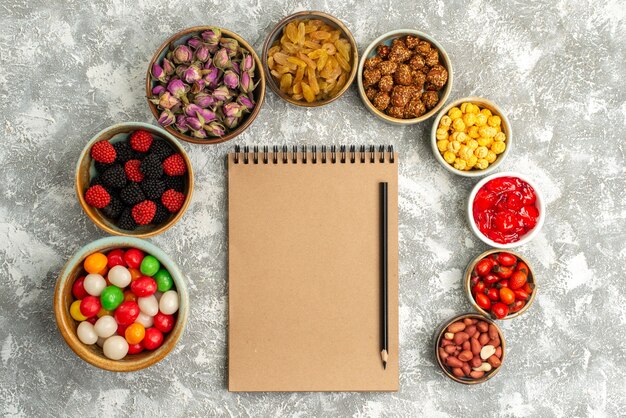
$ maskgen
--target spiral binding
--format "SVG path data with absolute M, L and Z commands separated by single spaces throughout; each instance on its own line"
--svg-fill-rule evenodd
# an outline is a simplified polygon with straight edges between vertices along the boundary
M 290 152 L 287 144 L 281 147 L 274 145 L 270 156 L 270 146 L 263 146 L 261 152 L 258 145 L 253 146 L 251 154 L 249 146 L 242 146 L 236 145 L 233 160 L 236 165 L 243 161 L 243 164 L 249 164 L 251 160 L 253 164 L 278 164 L 280 160 L 284 164 L 308 164 L 309 162 L 313 164 L 342 163 L 371 163 L 395 163 L 395 155 L 393 145 L 380 145 L 376 151 L 376 145 L 369 145 L 369 151 L 365 145 L 360 145 L 358 152 L 355 145 L 350 145 L 349 148 L 345 145 L 341 145 L 338 150 L 336 145 L 330 145 L 330 152 L 325 144 L 321 146 L 321 150 L 319 153 L 317 145 L 312 145 L 310 154 L 306 145 L 300 146 L 300 155 L 298 151 L 298 146 L 293 145 Z

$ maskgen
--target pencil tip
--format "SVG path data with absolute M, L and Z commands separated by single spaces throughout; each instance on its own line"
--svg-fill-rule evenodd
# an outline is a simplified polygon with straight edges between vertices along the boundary
M 385 362 L 387 361 L 383 362 L 384 369 L 386 370 L 387 362 Z

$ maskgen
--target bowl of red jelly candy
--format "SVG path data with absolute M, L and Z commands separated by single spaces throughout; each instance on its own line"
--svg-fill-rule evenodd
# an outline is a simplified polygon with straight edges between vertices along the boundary
M 468 219 L 472 230 L 478 238 L 490 246 L 498 248 L 512 248 L 520 246 L 529 242 L 536 236 L 542 227 L 545 219 L 544 199 L 536 184 L 526 176 L 516 172 L 503 172 L 486 177 L 476 184 L 469 196 L 467 211 Z
M 95 366 L 112 371 L 134 371 L 153 365 L 165 357 L 175 346 L 183 331 L 188 316 L 188 298 L 183 275 L 173 261 L 157 247 L 145 241 L 130 237 L 110 237 L 98 240 L 82 248 L 66 265 L 60 275 L 55 291 L 54 308 L 58 327 L 66 342 L 79 357 Z

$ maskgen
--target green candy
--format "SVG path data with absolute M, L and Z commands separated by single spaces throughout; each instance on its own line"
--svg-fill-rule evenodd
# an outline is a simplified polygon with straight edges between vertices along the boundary
M 112 285 L 105 287 L 100 295 L 100 299 L 102 307 L 106 310 L 111 311 L 115 309 L 123 302 L 124 296 L 123 291 L 119 287 Z
M 143 259 L 140 266 L 140 270 L 143 275 L 151 277 L 156 274 L 160 267 L 160 263 L 155 257 L 151 255 L 146 255 Z
M 165 292 L 171 289 L 173 285 L 173 280 L 169 272 L 165 268 L 161 268 L 153 277 L 157 284 L 157 289 L 161 292 Z

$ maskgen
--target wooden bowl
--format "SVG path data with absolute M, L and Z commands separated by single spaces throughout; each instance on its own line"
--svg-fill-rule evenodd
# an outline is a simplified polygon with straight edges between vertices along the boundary
M 479 97 L 466 97 L 454 101 L 445 106 L 438 114 L 433 123 L 431 131 L 431 147 L 437 161 L 448 171 L 461 176 L 468 177 L 480 177 L 492 173 L 502 163 L 509 153 L 512 146 L 513 135 L 510 122 L 508 118 L 501 108 L 491 101 L 487 99 Z M 495 115 L 500 116 L 501 120 L 501 128 L 506 136 L 506 148 L 504 152 L 498 155 L 495 161 L 489 165 L 486 169 L 465 171 L 458 170 L 445 161 L 437 146 L 436 131 L 440 122 L 442 117 L 448 113 L 448 111 L 454 107 L 458 107 L 465 102 L 470 102 L 477 105 L 481 109 L 485 108 L 490 110 Z
M 451 60 L 441 44 L 429 35 L 419 31 L 411 29 L 399 29 L 385 33 L 370 43 L 363 54 L 359 63 L 357 79 L 359 93 L 362 100 L 366 107 L 370 112 L 384 121 L 391 124 L 403 126 L 416 124 L 426 120 L 437 113 L 445 103 L 449 96 L 452 89 L 453 79 L 453 72 Z M 400 119 L 392 117 L 374 107 L 366 95 L 363 83 L 363 72 L 365 61 L 377 55 L 376 47 L 382 44 L 390 46 L 394 39 L 403 37 L 407 35 L 412 35 L 429 42 L 438 49 L 441 60 L 440 64 L 448 71 L 448 80 L 444 88 L 440 91 L 440 99 L 436 106 L 421 116 L 416 118 L 406 119 Z
M 61 334 L 69 346 L 80 358 L 93 365 L 105 370 L 117 372 L 128 372 L 142 369 L 150 366 L 160 361 L 170 353 L 182 335 L 188 318 L 189 303 L 185 278 L 176 264 L 160 249 L 147 241 L 130 237 L 107 237 L 95 241 L 81 248 L 66 264 L 60 273 L 55 289 L 53 306 L 57 325 Z M 176 290 L 179 296 L 179 308 L 174 328 L 165 337 L 162 345 L 154 351 L 144 351 L 138 354 L 128 355 L 123 360 L 111 360 L 104 356 L 102 349 L 96 344 L 90 346 L 82 343 L 76 335 L 76 329 L 79 323 L 70 316 L 69 309 L 73 301 L 72 288 L 75 279 L 79 277 L 83 271 L 83 263 L 86 257 L 96 252 L 101 252 L 105 253 L 117 248 L 132 248 L 139 249 L 156 257 L 163 267 L 167 269 L 172 277 Z
M 434 340 L 434 354 L 438 365 L 446 376 L 456 382 L 469 385 L 473 385 L 483 383 L 495 376 L 502 368 L 504 364 L 506 356 L 506 343 L 501 330 L 495 322 L 484 316 L 472 313 L 469 313 L 457 316 L 445 322 L 436 332 Z M 497 368 L 493 369 L 482 377 L 477 379 L 461 378 L 454 376 L 447 366 L 443 362 L 439 355 L 439 347 L 442 339 L 448 326 L 457 321 L 461 321 L 466 318 L 479 319 L 494 325 L 498 332 L 500 338 L 502 350 L 501 365 Z
M 345 24 L 335 17 L 323 12 L 315 11 L 301 11 L 288 16 L 282 19 L 272 30 L 266 40 L 263 48 L 262 55 L 263 67 L 267 75 L 268 84 L 272 91 L 284 100 L 296 106 L 309 107 L 317 107 L 325 105 L 334 101 L 344 94 L 353 82 L 357 72 L 358 60 L 358 48 L 355 40 L 352 34 Z M 347 80 L 343 87 L 335 96 L 322 100 L 309 103 L 304 100 L 295 100 L 285 93 L 281 91 L 278 83 L 271 74 L 267 62 L 268 52 L 274 42 L 281 37 L 285 26 L 294 19 L 317 19 L 322 21 L 331 26 L 335 27 L 341 31 L 344 38 L 348 40 L 351 46 L 352 52 L 351 70 Z
M 181 219 L 191 200 L 194 183 L 194 177 L 191 162 L 186 152 L 180 143 L 170 134 L 158 126 L 137 122 L 125 122 L 108 127 L 95 135 L 86 145 L 80 155 L 77 163 L 75 175 L 75 188 L 78 199 L 83 210 L 96 226 L 112 235 L 129 236 L 144 238 L 159 234 L 170 228 Z M 134 131 L 139 129 L 146 130 L 166 141 L 176 151 L 181 154 L 187 166 L 186 183 L 185 193 L 186 197 L 184 204 L 178 212 L 170 216 L 169 220 L 157 226 L 153 225 L 139 226 L 135 230 L 131 231 L 120 229 L 113 221 L 109 219 L 99 210 L 87 204 L 84 198 L 85 191 L 89 188 L 90 180 L 95 174 L 95 170 L 93 160 L 90 154 L 90 150 L 94 143 L 103 140 L 108 140 L 114 143 L 126 139 Z
M 498 319 L 490 312 L 486 311 L 477 304 L 471 292 L 471 278 L 472 272 L 479 261 L 490 255 L 495 253 L 506 252 L 515 256 L 526 264 L 529 267 L 528 282 L 533 290 L 525 306 L 520 310 L 514 313 L 511 313 L 501 320 L 505 320 L 517 317 L 527 311 L 534 301 L 537 291 L 536 280 L 534 271 L 527 259 L 518 253 L 515 252 L 508 249 L 492 249 L 487 251 L 486 251 L 474 258 L 468 265 L 464 274 L 463 284 L 467 298 L 474 308 L 483 315 L 487 316 L 494 319 Z
M 185 141 L 198 144 L 215 144 L 231 140 L 246 130 L 257 117 L 264 101 L 266 84 L 265 74 L 262 69 L 261 62 L 256 52 L 250 44 L 237 34 L 226 29 L 220 28 L 223 36 L 233 38 L 251 54 L 255 61 L 255 81 L 259 83 L 255 88 L 253 93 L 256 106 L 236 128 L 220 138 L 214 138 L 200 139 L 181 133 L 170 126 L 164 128 L 169 133 L 179 139 Z M 152 88 L 157 84 L 151 80 L 151 70 L 154 63 L 163 59 L 171 47 L 174 47 L 186 43 L 187 40 L 193 36 L 211 28 L 210 26 L 196 26 L 181 31 L 173 35 L 169 38 L 159 47 L 150 61 L 146 75 L 146 97 L 151 111 L 157 121 L 159 117 L 159 111 L 155 104 L 151 103 L 149 99 L 152 95 Z

